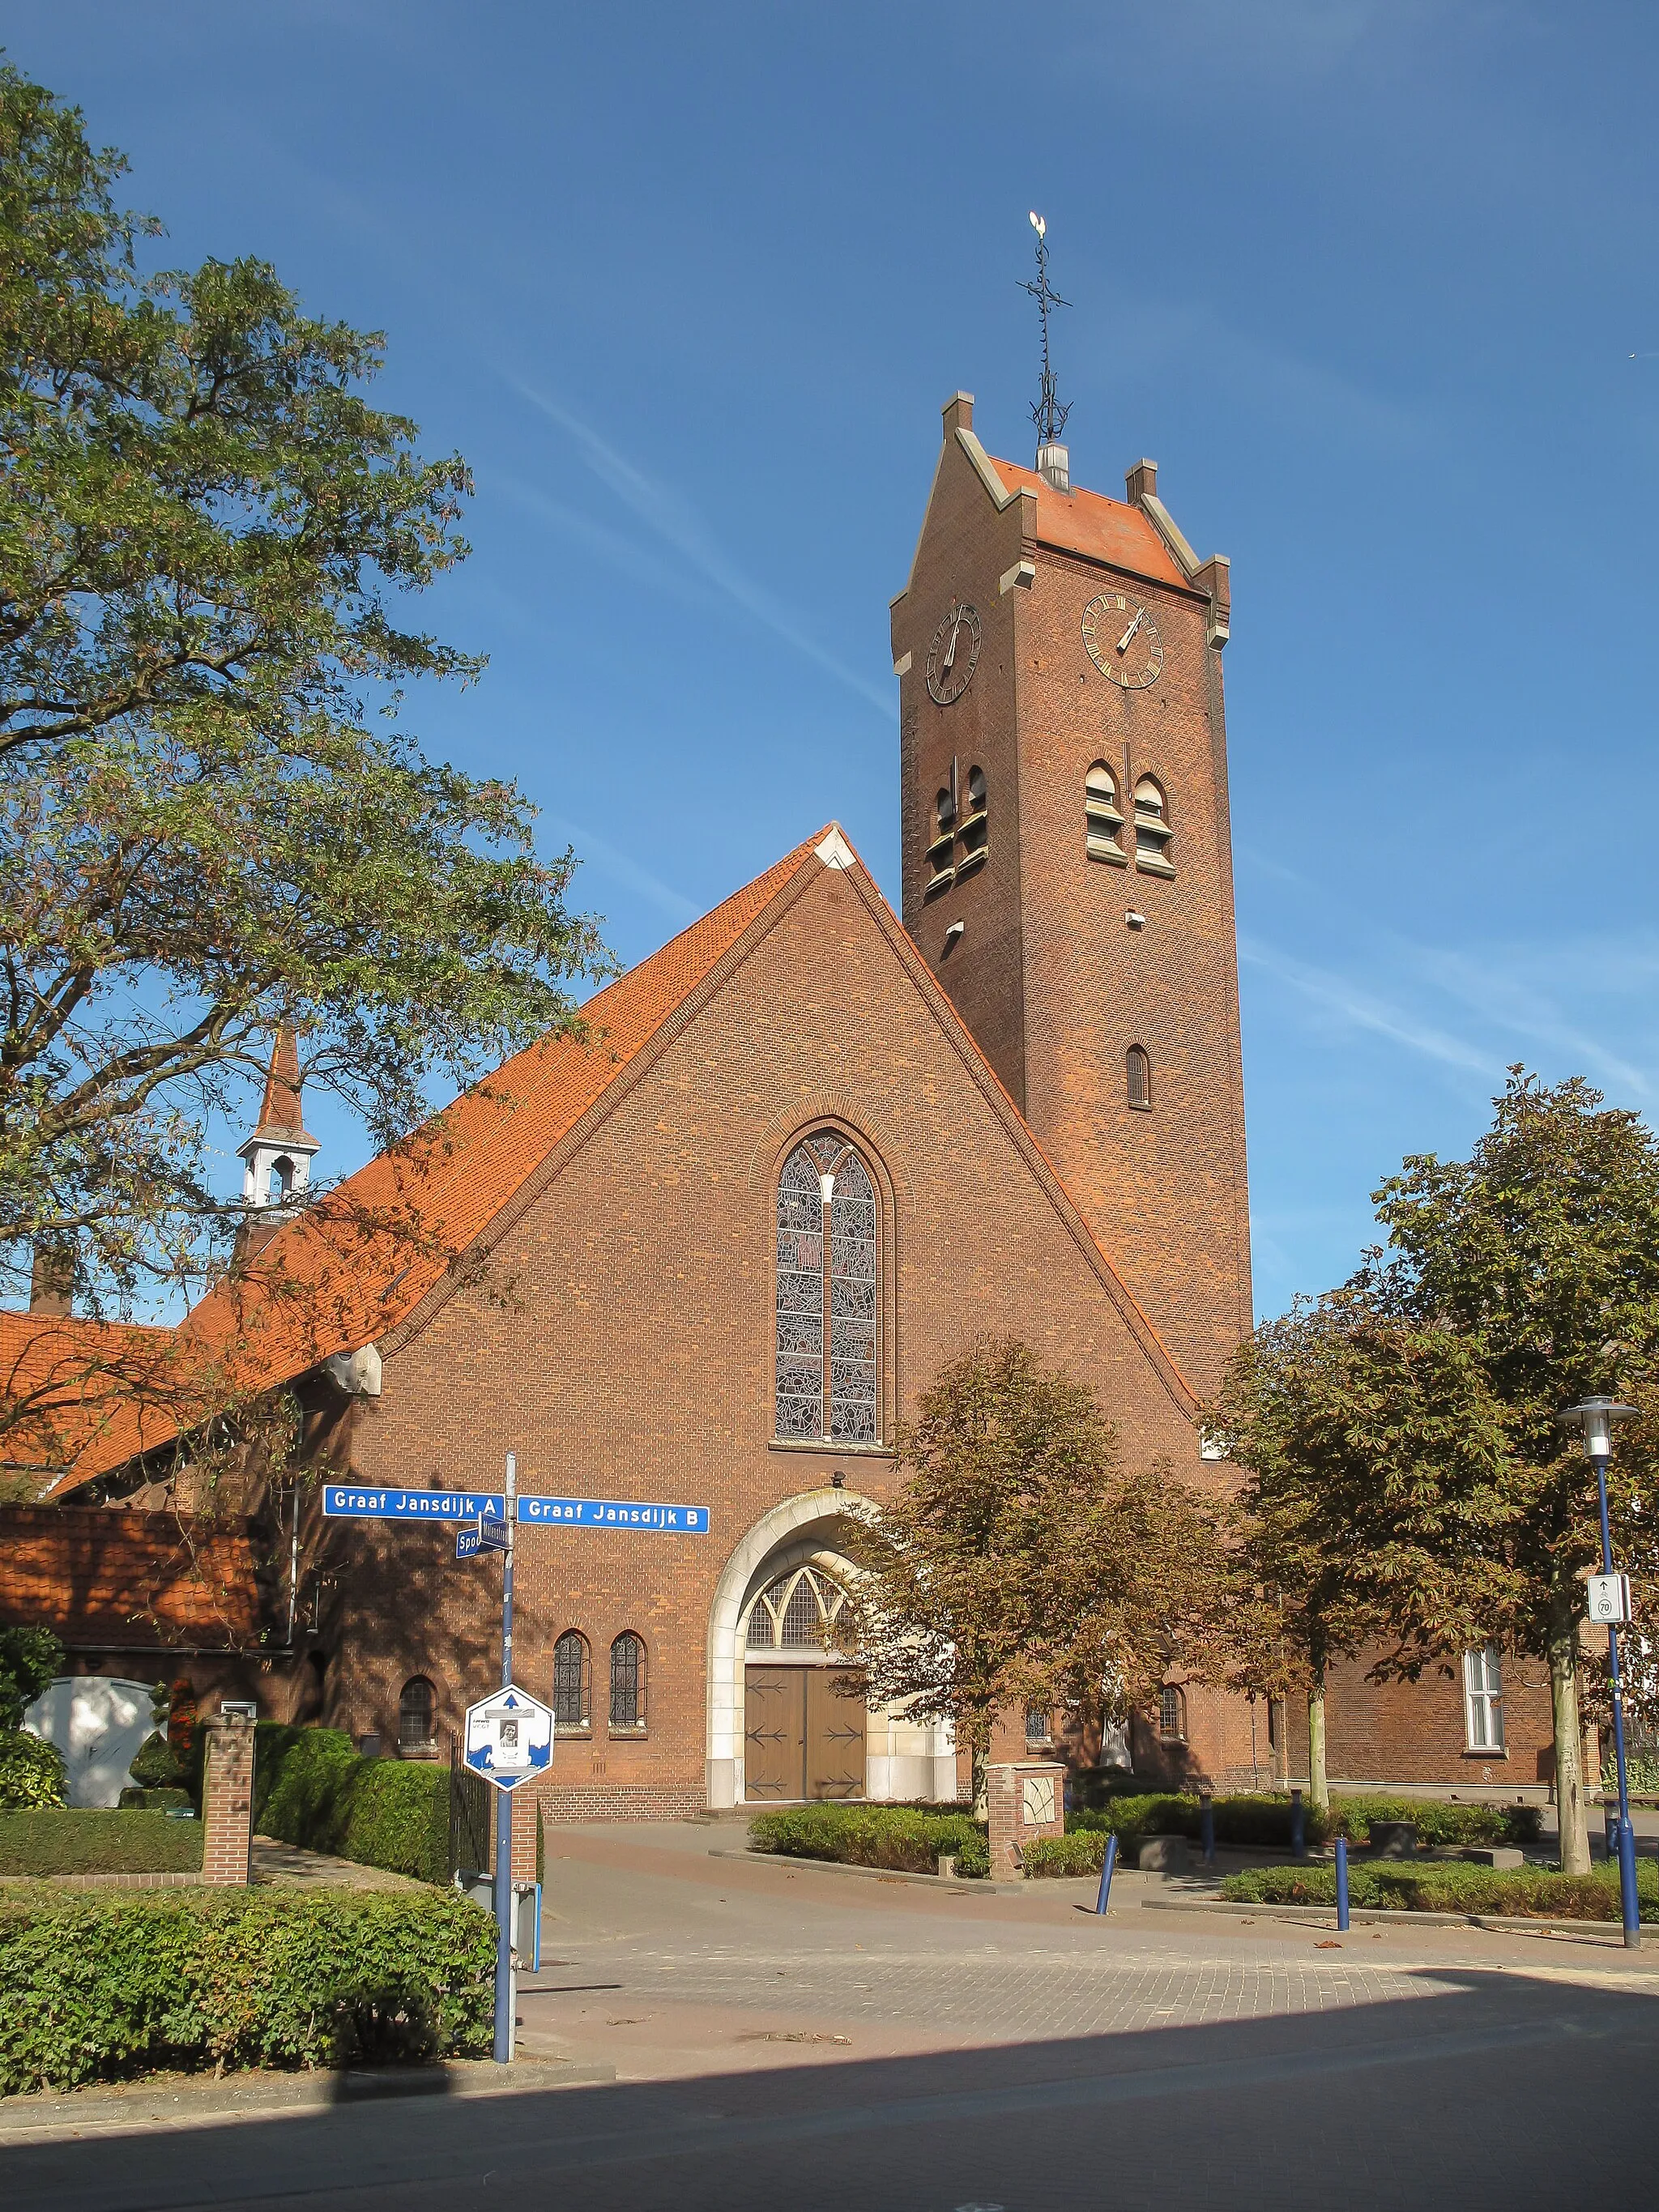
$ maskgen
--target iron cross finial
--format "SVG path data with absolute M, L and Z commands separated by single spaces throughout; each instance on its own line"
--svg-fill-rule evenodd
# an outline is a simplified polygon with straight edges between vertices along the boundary
M 1041 398 L 1032 405 L 1031 413 L 1041 444 L 1054 443 L 1062 433 L 1070 411 L 1069 404 L 1062 406 L 1057 401 L 1054 375 L 1051 367 L 1049 337 L 1049 308 L 1071 304 L 1054 292 L 1048 282 L 1045 218 L 1032 210 L 1029 219 L 1036 235 L 1037 282 L 1024 282 L 1022 286 L 1038 303 L 1042 331 Z

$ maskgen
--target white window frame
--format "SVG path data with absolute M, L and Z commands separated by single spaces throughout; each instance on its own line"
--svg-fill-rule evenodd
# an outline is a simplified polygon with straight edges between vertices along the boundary
M 1501 1656 L 1495 1644 L 1465 1652 L 1462 1660 L 1466 1750 L 1496 1756 L 1505 1750 L 1503 1711 L 1504 1694 Z

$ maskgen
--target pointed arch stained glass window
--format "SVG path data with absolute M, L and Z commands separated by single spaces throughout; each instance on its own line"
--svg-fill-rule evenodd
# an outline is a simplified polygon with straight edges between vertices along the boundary
M 775 1431 L 781 1440 L 877 1441 L 877 1195 L 870 1173 L 856 1152 L 836 1133 L 821 1130 L 796 1147 L 782 1168 L 777 1196 Z

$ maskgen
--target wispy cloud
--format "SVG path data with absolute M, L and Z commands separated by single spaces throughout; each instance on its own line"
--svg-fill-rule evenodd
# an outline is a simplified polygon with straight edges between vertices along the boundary
M 646 473 L 562 404 L 528 384 L 514 379 L 513 389 L 568 435 L 584 464 L 647 528 L 668 546 L 695 572 L 750 617 L 891 719 L 896 712 L 892 696 L 866 680 L 821 644 L 794 613 L 744 572 L 720 545 L 684 495 Z
M 542 817 L 555 835 L 571 842 L 596 876 L 613 881 L 653 904 L 682 927 L 697 918 L 703 909 L 684 894 L 641 866 L 633 857 L 583 826 L 550 813 Z
M 1492 1071 L 1493 1054 L 1478 1050 L 1465 1041 L 1376 996 L 1341 974 L 1295 960 L 1258 941 L 1240 938 L 1240 962 L 1273 975 L 1353 1027 L 1376 1034 L 1443 1064 L 1488 1075 Z

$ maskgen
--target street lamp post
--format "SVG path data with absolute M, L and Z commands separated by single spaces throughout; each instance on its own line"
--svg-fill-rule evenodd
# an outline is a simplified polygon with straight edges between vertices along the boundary
M 1639 1948 L 1641 1941 L 1633 1833 L 1629 1808 L 1622 1691 L 1617 1626 L 1608 1622 L 1609 1675 L 1613 1724 L 1618 1797 L 1617 1844 L 1620 1870 L 1624 1942 L 1626 1948 Z M 1567 1409 L 1560 1417 L 1562 1424 L 1581 1432 L 1584 1456 L 1595 1465 L 1597 1480 L 1603 1576 L 1613 1576 L 1606 1468 L 1612 1449 L 1612 1425 L 1638 1410 L 1605 1397 L 1590 1397 Z

